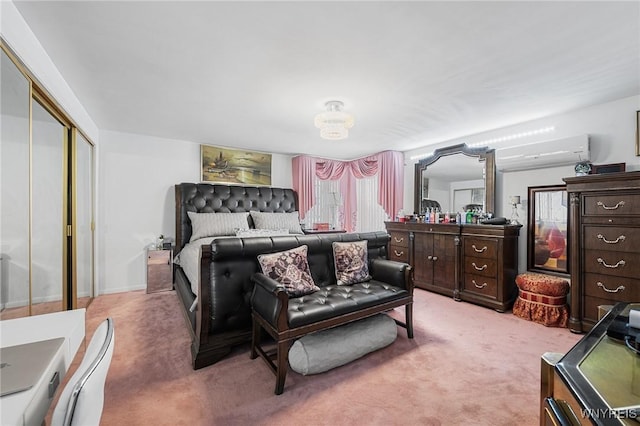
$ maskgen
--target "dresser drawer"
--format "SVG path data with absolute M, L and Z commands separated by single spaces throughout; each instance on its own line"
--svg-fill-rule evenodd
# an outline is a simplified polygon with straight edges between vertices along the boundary
M 609 226 L 584 226 L 584 248 L 587 249 L 631 252 L 640 253 L 640 228 L 631 227 Z
M 640 194 L 621 193 L 613 195 L 588 195 L 584 197 L 584 216 L 618 216 L 622 215 L 629 216 L 640 216 Z
M 612 301 L 625 301 L 627 302 L 640 300 L 640 280 L 624 277 L 617 277 L 599 274 L 585 273 L 585 282 L 584 289 L 585 295 L 605 299 Z
M 391 260 L 408 263 L 409 259 L 408 247 L 404 246 L 400 246 L 392 244 L 390 244 L 389 249 L 389 255 L 388 253 L 389 260 Z
M 478 258 L 489 259 L 496 259 L 497 257 L 498 242 L 494 239 L 470 238 L 464 238 L 464 252 L 465 256 L 469 256 Z
M 615 305 L 616 301 L 608 299 L 601 298 L 589 296 L 584 296 L 584 305 L 583 318 L 591 321 L 595 323 L 599 321 L 598 307 L 602 305 Z
M 640 277 L 640 252 L 634 252 L 636 253 L 601 250 L 585 250 L 584 263 L 584 269 L 586 272 L 632 278 L 636 278 Z
M 465 291 L 493 298 L 497 298 L 497 279 L 473 274 L 465 274 L 464 277 L 463 287 L 464 291 Z
M 391 231 L 389 233 L 391 237 L 390 242 L 390 246 L 402 247 L 407 248 L 409 247 L 409 235 L 407 232 L 403 232 Z
M 472 257 L 465 257 L 464 273 L 466 274 L 481 275 L 485 277 L 490 277 L 495 278 L 497 275 L 497 261 L 493 259 L 487 259 Z

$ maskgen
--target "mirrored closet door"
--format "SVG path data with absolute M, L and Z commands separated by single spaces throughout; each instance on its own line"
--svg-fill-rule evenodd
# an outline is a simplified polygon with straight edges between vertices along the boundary
M 0 127 L 0 292 L 0 311 L 3 320 L 8 314 L 12 317 L 29 316 L 30 286 L 30 246 L 29 242 L 30 222 L 29 218 L 30 202 L 30 82 L 14 64 L 3 50 L 0 59 L 0 119 L 2 123 Z
M 65 165 L 67 161 L 65 151 L 68 140 L 69 129 L 63 124 L 43 105 L 32 98 L 32 163 L 31 176 L 32 182 L 31 195 L 31 295 L 32 315 L 66 310 L 65 295 L 65 274 L 64 270 L 66 237 L 64 233 L 65 228 L 66 180 Z
M 73 272 L 73 285 L 77 299 L 73 308 L 85 308 L 94 296 L 94 241 L 93 210 L 94 200 L 93 196 L 94 180 L 94 161 L 93 146 L 77 129 L 72 150 L 74 154 L 75 173 L 72 179 L 75 190 L 75 197 L 73 201 L 74 225 L 72 233 L 75 237 L 72 251 L 76 266 Z
M 94 295 L 93 207 L 94 203 L 94 153 L 92 143 L 85 137 L 48 94 L 39 88 L 28 71 L 2 42 L 1 59 L 1 94 L 0 189 L 0 319 L 7 319 L 77 308 L 87 306 Z

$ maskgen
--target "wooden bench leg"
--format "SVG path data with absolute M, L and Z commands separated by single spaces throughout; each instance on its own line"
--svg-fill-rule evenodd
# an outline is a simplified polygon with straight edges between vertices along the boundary
M 250 359 L 254 359 L 257 358 L 257 353 L 256 348 L 260 343 L 261 332 L 260 325 L 253 314 L 252 316 L 252 337 L 251 342 Z
M 413 330 L 413 326 L 412 303 L 408 303 L 410 304 L 405 305 L 405 315 L 407 334 L 409 339 L 412 339 L 414 336 Z
M 292 340 L 285 340 L 277 343 L 277 362 L 276 381 L 275 394 L 278 395 L 282 394 L 283 392 L 286 379 L 286 375 L 288 370 L 288 353 L 290 348 L 292 344 Z

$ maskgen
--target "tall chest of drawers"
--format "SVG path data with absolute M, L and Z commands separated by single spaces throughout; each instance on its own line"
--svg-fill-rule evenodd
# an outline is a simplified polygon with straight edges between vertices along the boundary
M 570 225 L 569 246 L 571 282 L 571 314 L 568 328 L 575 332 L 585 332 L 590 330 L 598 320 L 598 305 L 613 305 L 617 302 L 640 302 L 640 172 L 628 172 L 565 178 L 570 202 Z

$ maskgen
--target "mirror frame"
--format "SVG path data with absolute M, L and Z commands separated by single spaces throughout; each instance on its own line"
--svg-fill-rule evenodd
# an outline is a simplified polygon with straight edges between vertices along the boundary
M 527 271 L 542 273 L 553 275 L 568 276 L 570 272 L 570 251 L 569 240 L 570 226 L 569 203 L 566 185 L 546 185 L 538 186 L 528 187 L 528 225 L 527 234 Z M 566 201 L 567 216 L 564 223 L 566 230 L 566 234 L 564 240 L 564 249 L 566 252 L 566 261 L 564 267 L 554 267 L 541 265 L 537 265 L 535 261 L 536 251 L 536 218 L 538 215 L 537 211 L 538 207 L 536 204 L 536 194 L 543 193 L 549 193 L 552 192 L 558 192 L 563 193 L 563 197 Z
M 460 144 L 452 146 L 436 149 L 432 156 L 426 158 L 421 160 L 415 164 L 414 189 L 414 211 L 419 213 L 421 197 L 422 179 L 422 173 L 427 167 L 443 157 L 456 154 L 462 154 L 471 157 L 478 158 L 478 162 L 485 162 L 485 203 L 485 211 L 495 214 L 495 185 L 496 179 L 495 154 L 495 150 L 484 147 L 472 148 L 464 144 Z

